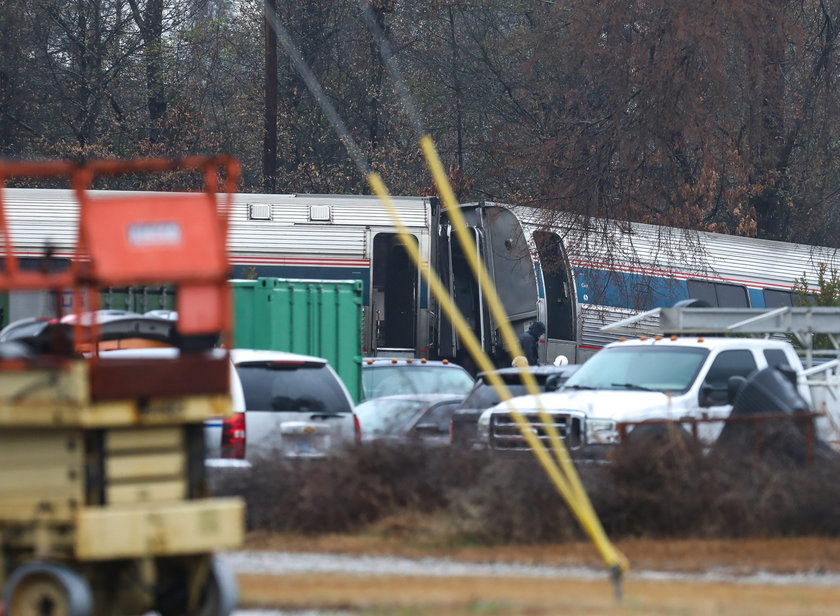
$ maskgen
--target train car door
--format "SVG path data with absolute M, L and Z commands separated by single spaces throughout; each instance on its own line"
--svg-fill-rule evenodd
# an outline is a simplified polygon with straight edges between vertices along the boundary
M 495 205 L 487 205 L 476 209 L 480 215 L 480 222 L 485 239 L 487 269 L 510 322 L 516 332 L 522 333 L 533 320 L 547 320 L 541 308 L 541 296 L 537 282 L 535 270 L 528 240 L 518 217 L 507 208 Z M 497 340 L 495 354 L 497 365 L 504 366 L 511 364 L 509 354 Z M 545 345 L 540 344 L 540 362 L 545 363 Z M 496 325 L 492 324 L 493 334 L 497 338 Z
M 417 338 L 418 303 L 418 272 L 397 234 L 384 232 L 373 235 L 372 272 L 369 324 L 371 328 L 373 355 L 414 356 L 416 352 Z
M 534 269 L 527 241 L 519 221 L 513 213 L 503 207 L 481 204 L 462 205 L 462 212 L 475 242 L 477 255 L 484 265 L 506 312 L 515 329 L 521 333 L 529 322 L 539 317 L 539 299 Z M 450 226 L 446 224 L 441 234 L 442 265 L 438 268 L 448 276 L 446 282 L 453 298 L 487 353 L 491 355 L 497 365 L 510 365 L 510 360 L 506 350 L 502 348 L 497 326 L 487 308 L 482 291 L 471 270 L 464 250 Z M 470 370 L 472 363 L 459 343 L 448 320 L 443 318 L 440 325 L 441 356 L 452 357 Z
M 546 335 L 547 359 L 551 360 L 558 355 L 565 355 L 572 363 L 576 362 L 577 339 L 576 300 L 571 268 L 564 250 L 561 238 L 555 233 L 537 230 L 532 234 L 539 257 L 541 276 L 544 288 L 546 311 Z

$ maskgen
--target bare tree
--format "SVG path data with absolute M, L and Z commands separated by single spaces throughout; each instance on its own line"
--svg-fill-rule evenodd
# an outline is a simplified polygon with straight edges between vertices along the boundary
M 144 43 L 143 51 L 145 62 L 147 100 L 149 119 L 149 140 L 153 145 L 164 141 L 166 136 L 165 118 L 167 110 L 167 102 L 163 67 L 165 59 L 164 54 L 163 27 L 164 23 L 164 0 L 147 0 L 143 6 L 136 0 L 128 0 L 134 20 L 139 30 Z
M 265 192 L 273 192 L 276 187 L 277 143 L 277 36 L 272 24 L 276 11 L 276 0 L 265 0 L 264 36 L 265 40 L 265 106 L 263 168 L 264 180 L 263 184 Z

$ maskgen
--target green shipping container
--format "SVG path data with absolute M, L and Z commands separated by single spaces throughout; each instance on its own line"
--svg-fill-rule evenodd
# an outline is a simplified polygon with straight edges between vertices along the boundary
M 358 402 L 361 394 L 362 282 L 357 280 L 340 281 L 288 279 L 266 277 L 252 280 L 232 280 L 233 308 L 233 333 L 234 347 L 286 351 L 326 358 L 342 379 L 354 400 Z
M 165 286 L 139 286 L 124 288 L 108 288 L 101 293 L 100 300 L 100 307 L 137 312 L 141 314 L 153 310 L 176 310 L 176 296 L 173 288 Z

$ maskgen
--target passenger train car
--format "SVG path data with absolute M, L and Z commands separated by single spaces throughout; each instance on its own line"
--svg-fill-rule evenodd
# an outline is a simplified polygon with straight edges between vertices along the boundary
M 602 332 L 600 328 L 657 307 L 669 307 L 682 300 L 699 299 L 714 307 L 775 307 L 796 305 L 799 300 L 794 289 L 804 280 L 811 292 L 818 290 L 819 264 L 824 264 L 829 272 L 840 270 L 840 249 L 790 243 L 645 224 L 593 219 L 585 220 L 562 214 L 514 208 L 527 227 L 550 238 L 553 253 L 562 252 L 574 284 L 578 328 L 576 361 L 582 361 L 616 336 Z M 548 314 L 548 357 L 561 350 L 551 339 L 552 316 Z M 641 329 L 655 324 L 652 317 L 637 323 Z M 555 303 L 547 293 L 548 312 Z M 543 263 L 552 259 L 543 253 Z
M 461 208 L 478 251 L 515 330 L 524 331 L 532 320 L 543 320 L 548 330 L 539 355 L 546 364 L 561 353 L 574 363 L 582 361 L 613 338 L 599 328 L 643 311 L 691 297 L 705 300 L 712 306 L 775 306 L 792 304 L 795 281 L 804 277 L 812 288 L 816 287 L 818 263 L 840 269 L 840 256 L 835 249 L 604 220 L 585 220 L 532 208 L 487 202 L 463 204 Z M 471 368 L 463 347 L 403 248 L 392 220 L 375 196 L 240 194 L 235 195 L 229 234 L 233 278 L 273 277 L 340 280 L 363 280 L 363 353 L 370 355 L 413 356 L 454 359 Z M 488 352 L 503 366 L 510 363 L 483 297 L 447 217 L 433 197 L 393 197 L 393 204 L 420 251 L 424 265 L 438 274 Z M 74 253 L 77 206 L 69 190 L 5 188 L 12 244 L 25 267 L 45 267 L 44 254 L 50 253 L 49 267 L 65 267 Z M 24 317 L 56 315 L 70 310 L 69 299 L 20 292 L 0 299 L 4 324 Z M 103 306 L 141 311 L 172 308 L 172 298 L 165 288 L 103 289 Z M 108 191 L 90 191 L 91 199 L 114 195 Z

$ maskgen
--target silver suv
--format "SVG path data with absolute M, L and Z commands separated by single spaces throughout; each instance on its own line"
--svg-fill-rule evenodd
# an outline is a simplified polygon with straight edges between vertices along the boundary
M 206 424 L 205 432 L 210 466 L 247 466 L 258 458 L 269 459 L 278 457 L 317 458 L 326 456 L 358 442 L 359 432 L 351 397 L 346 387 L 326 359 L 278 351 L 233 349 L 230 354 L 235 370 L 232 391 L 242 388 L 243 408 L 227 419 Z
M 249 467 L 256 458 L 287 457 L 323 457 L 359 441 L 360 435 L 352 400 L 344 384 L 325 359 L 277 351 L 235 349 L 230 351 L 230 391 L 234 413 L 230 418 L 207 420 L 204 425 L 206 465 L 212 467 Z M 172 357 L 180 352 L 175 347 L 111 350 L 101 353 L 102 358 Z

